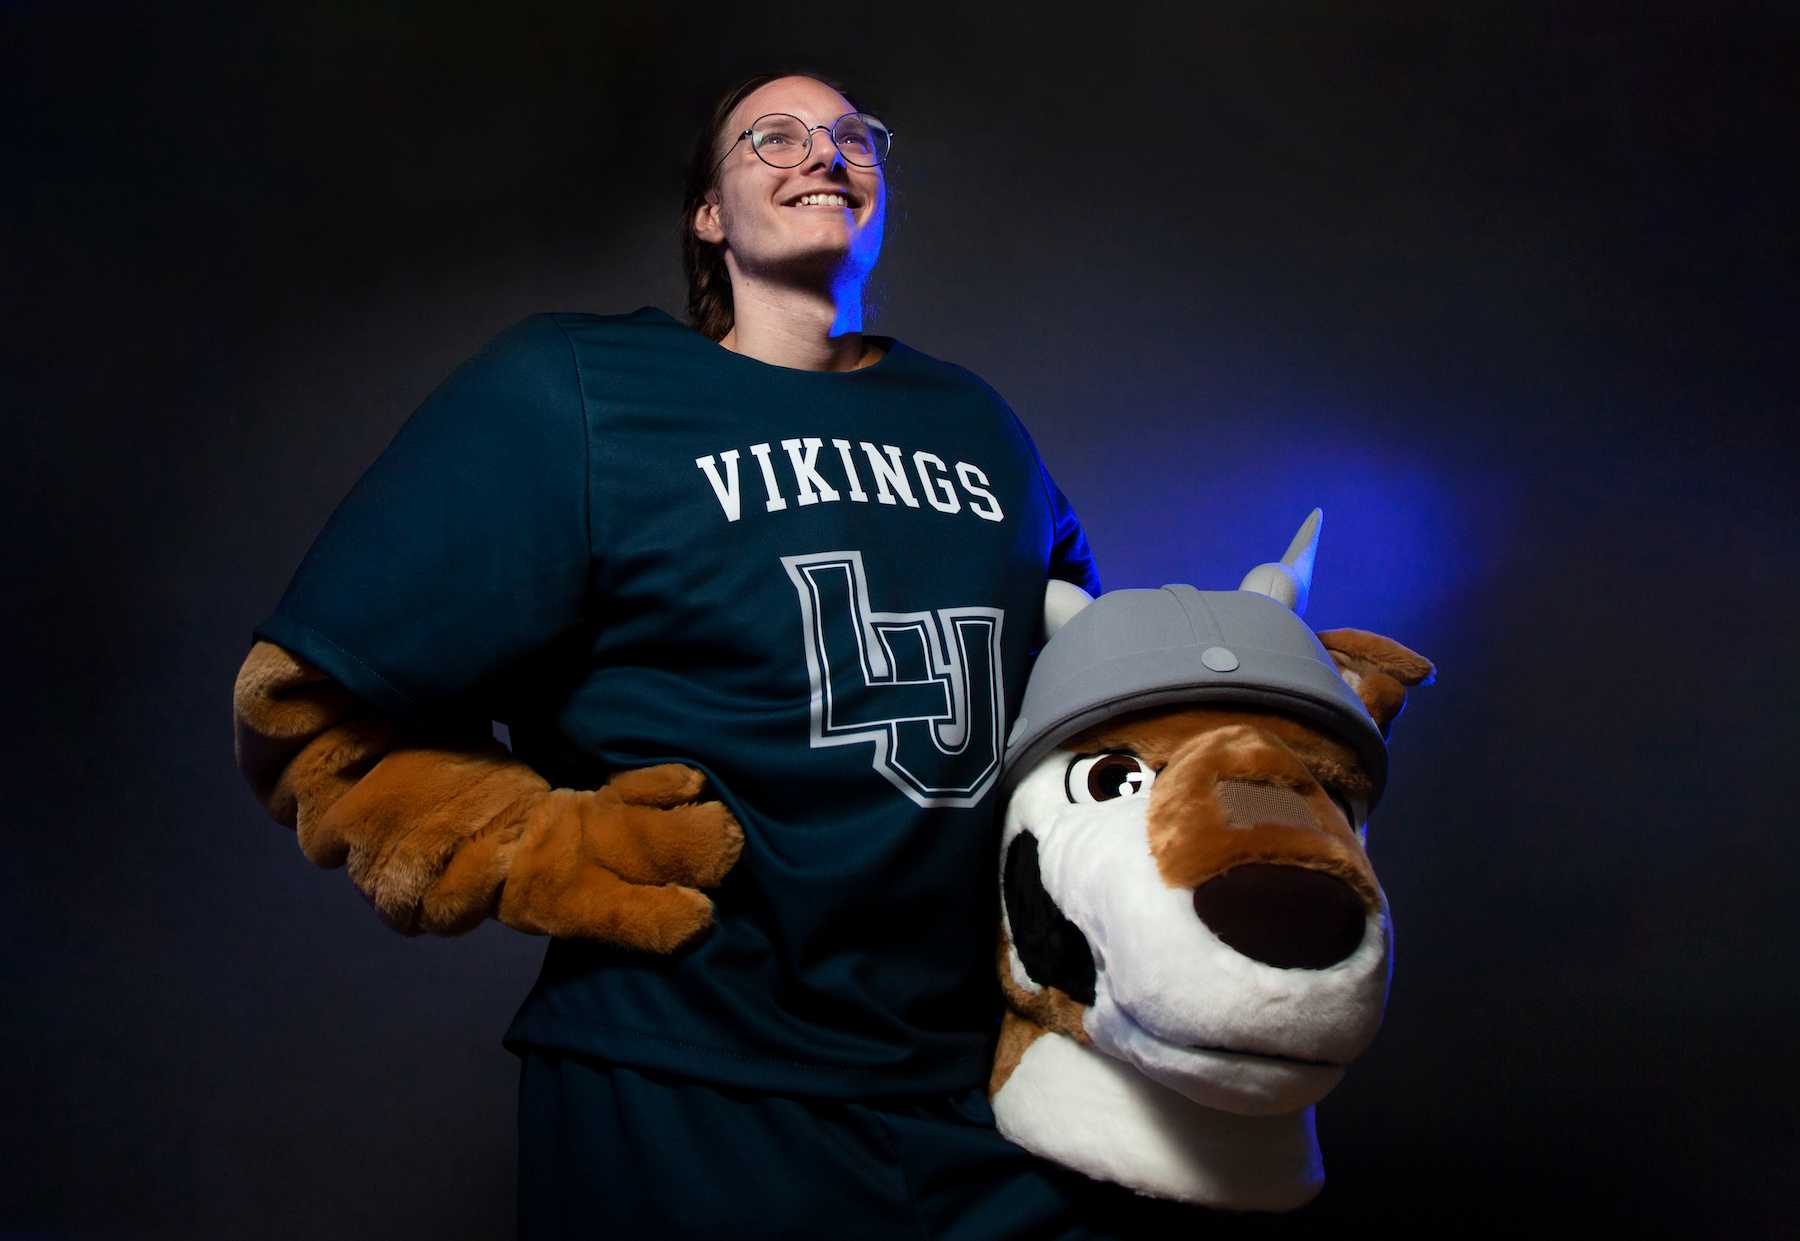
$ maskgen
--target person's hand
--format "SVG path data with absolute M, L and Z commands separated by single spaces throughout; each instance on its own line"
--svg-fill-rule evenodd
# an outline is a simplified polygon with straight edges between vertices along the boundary
M 387 924 L 404 933 L 461 934 L 489 916 L 523 932 L 601 941 L 660 954 L 675 951 L 705 931 L 713 920 L 712 900 L 696 889 L 718 885 L 738 859 L 745 839 L 736 820 L 720 801 L 696 801 L 705 777 L 690 767 L 668 764 L 618 773 L 598 790 L 550 789 L 535 772 L 501 752 L 472 753 L 420 748 L 392 751 L 322 815 L 306 843 L 308 854 L 327 866 L 342 858 L 352 879 Z
M 671 952 L 697 937 L 713 923 L 713 901 L 696 889 L 717 886 L 739 858 L 745 840 L 740 825 L 719 801 L 696 801 L 705 779 L 699 771 L 676 763 L 621 772 L 596 791 L 550 790 L 535 808 L 510 851 L 497 917 L 517 929 L 566 937 L 587 937 L 654 952 Z M 456 884 L 462 853 L 452 860 L 439 886 Z
M 359 702 L 317 668 L 273 643 L 258 641 L 241 667 L 233 693 L 237 763 L 270 816 L 296 832 L 302 852 L 319 867 L 343 867 L 386 924 L 404 933 L 461 934 L 491 916 L 527 932 L 596 939 L 646 951 L 669 952 L 691 941 L 712 923 L 712 901 L 696 889 L 716 886 L 737 861 L 745 838 L 733 815 L 718 801 L 698 802 L 704 775 L 681 764 L 667 764 L 619 773 L 597 790 L 556 789 L 479 727 L 453 737 L 416 738 Z

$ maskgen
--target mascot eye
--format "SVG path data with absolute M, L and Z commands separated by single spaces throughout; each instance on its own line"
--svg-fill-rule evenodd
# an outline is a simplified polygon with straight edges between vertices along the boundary
M 1142 794 L 1148 791 L 1155 778 L 1155 770 L 1134 755 L 1120 752 L 1075 758 L 1067 770 L 1065 784 L 1068 800 L 1074 803 L 1095 803 Z

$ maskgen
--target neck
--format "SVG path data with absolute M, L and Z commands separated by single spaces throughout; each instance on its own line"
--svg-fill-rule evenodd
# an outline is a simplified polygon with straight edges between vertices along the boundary
M 991 1103 L 1000 1132 L 1017 1145 L 1097 1179 L 1119 1183 L 1144 1194 L 1235 1211 L 1288 1211 L 1310 1202 L 1322 1186 L 1324 1176 L 1311 1107 L 1286 1115 L 1243 1116 L 1206 1108 L 1146 1078 L 1133 1068 L 1061 1034 L 1047 1033 L 1032 1042 Z
M 862 285 L 845 283 L 826 290 L 775 284 L 736 271 L 732 275 L 734 326 L 718 343 L 725 348 L 773 365 L 813 371 L 848 371 L 874 364 L 883 354 L 863 336 Z

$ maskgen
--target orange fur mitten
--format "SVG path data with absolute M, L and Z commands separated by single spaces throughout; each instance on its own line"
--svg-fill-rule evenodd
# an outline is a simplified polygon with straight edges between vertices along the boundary
M 490 916 L 522 931 L 595 939 L 653 952 L 672 952 L 711 926 L 712 901 L 696 889 L 719 884 L 742 852 L 743 834 L 733 815 L 718 801 L 696 802 L 705 777 L 688 766 L 666 764 L 618 773 L 598 790 L 555 788 L 485 732 L 412 744 L 396 722 L 373 713 L 328 675 L 273 643 L 257 641 L 239 671 L 234 691 L 237 763 L 267 811 L 296 832 L 305 856 L 324 868 L 343 866 L 386 923 L 405 933 L 461 934 Z

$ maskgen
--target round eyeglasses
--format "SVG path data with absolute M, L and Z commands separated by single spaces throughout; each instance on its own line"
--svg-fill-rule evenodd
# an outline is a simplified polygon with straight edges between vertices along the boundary
M 853 112 L 841 116 L 830 125 L 808 126 L 794 115 L 777 113 L 764 115 L 739 134 L 715 167 L 715 173 L 739 142 L 748 137 L 755 152 L 761 160 L 772 167 L 791 168 L 800 165 L 810 154 L 815 130 L 823 130 L 830 134 L 837 151 L 848 163 L 863 167 L 877 167 L 887 160 L 894 132 L 877 118 L 865 113 Z

